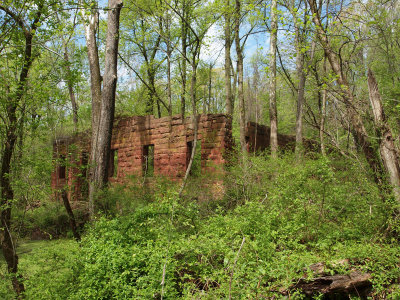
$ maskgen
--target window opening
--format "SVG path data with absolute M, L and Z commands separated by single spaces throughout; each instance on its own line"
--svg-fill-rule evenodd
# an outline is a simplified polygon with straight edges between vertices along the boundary
M 81 195 L 84 199 L 85 198 L 88 196 L 89 188 L 87 177 L 88 168 L 89 154 L 86 152 L 82 152 L 81 157 L 81 179 L 80 177 L 81 185 Z
M 118 150 L 116 149 L 112 150 L 111 150 L 110 154 L 109 171 L 109 177 L 113 177 L 116 178 L 118 174 Z
M 150 177 L 154 175 L 154 145 L 152 144 L 148 145 L 143 146 L 143 152 L 142 165 L 143 175 L 146 176 L 150 176 Z
M 191 169 L 189 174 L 196 177 L 201 175 L 201 140 L 197 140 L 196 147 L 195 155 L 193 161 Z M 190 142 L 187 142 L 186 164 L 186 169 L 188 168 L 192 151 L 193 149 L 193 141 L 188 141 Z
M 58 174 L 59 179 L 65 179 L 66 177 L 66 167 L 65 165 L 66 161 L 66 157 L 64 155 L 60 155 L 59 159 Z

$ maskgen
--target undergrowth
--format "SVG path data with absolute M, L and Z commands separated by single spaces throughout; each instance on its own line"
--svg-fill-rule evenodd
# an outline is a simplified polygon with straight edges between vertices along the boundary
M 355 270 L 371 273 L 373 286 L 371 296 L 377 299 L 397 299 L 400 295 L 399 281 L 400 271 L 399 267 L 400 250 L 396 232 L 400 229 L 393 216 L 397 208 L 389 195 L 382 195 L 361 166 L 336 159 L 319 158 L 309 159 L 299 162 L 291 154 L 273 162 L 267 157 L 250 157 L 239 165 L 231 168 L 224 176 L 224 195 L 213 201 L 213 206 L 198 200 L 201 184 L 190 183 L 184 199 L 178 199 L 175 186 L 169 188 L 162 182 L 148 203 L 141 200 L 145 193 L 129 193 L 127 189 L 111 189 L 101 198 L 110 203 L 118 203 L 119 209 L 110 214 L 105 214 L 89 225 L 78 250 L 68 253 L 64 268 L 64 289 L 55 289 L 50 298 L 89 299 L 222 299 L 262 298 L 267 299 L 289 296 L 294 299 L 304 299 L 300 292 L 291 288 L 299 279 L 313 276 L 309 267 L 316 263 L 323 263 L 330 274 L 349 272 Z M 40 279 L 44 286 L 49 278 L 41 274 L 30 276 L 29 281 Z M 48 299 L 48 295 L 35 288 L 35 299 Z M 341 266 L 335 262 L 347 260 L 349 265 Z

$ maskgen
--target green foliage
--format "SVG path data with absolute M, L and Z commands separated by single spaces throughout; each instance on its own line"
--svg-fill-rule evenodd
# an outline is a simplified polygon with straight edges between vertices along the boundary
M 72 240 L 59 239 L 61 240 L 23 242 L 25 243 L 18 245 L 19 265 L 19 270 L 24 279 L 26 291 L 25 295 L 27 299 L 67 299 L 73 284 L 75 270 L 72 268 L 76 264 L 75 260 L 78 259 L 78 244 Z M 0 285 L 0 298 L 6 300 L 16 298 L 11 286 L 11 281 L 6 271 L 5 264 L 2 256 L 0 254 L 0 278 L 2 279 Z
M 358 166 L 331 159 L 321 158 L 298 163 L 290 155 L 274 162 L 264 157 L 248 158 L 242 166 L 233 168 L 227 180 L 226 199 L 220 200 L 220 207 L 205 216 L 201 214 L 201 203 L 180 201 L 172 191 L 155 196 L 154 202 L 140 206 L 127 215 L 109 219 L 101 217 L 89 227 L 81 245 L 80 259 L 73 268 L 77 271 L 71 299 L 122 299 L 129 298 L 138 299 L 163 298 L 167 299 L 188 298 L 220 299 L 229 297 L 238 298 L 272 297 L 281 295 L 277 291 L 287 289 L 297 280 L 305 276 L 313 277 L 307 270 L 312 263 L 323 262 L 330 273 L 345 273 L 353 268 L 372 273 L 375 294 L 380 297 L 388 294 L 387 287 L 400 275 L 397 266 L 400 255 L 398 242 L 384 238 L 384 231 L 391 206 L 381 201 L 376 188 L 360 170 Z M 350 266 L 336 266 L 335 261 L 349 259 Z M 392 286 L 392 294 L 398 293 Z
M 70 236 L 70 228 L 69 219 L 65 209 L 62 203 L 51 201 L 43 201 L 41 205 L 37 207 L 34 206 L 30 206 L 22 208 L 16 208 L 13 217 L 15 221 L 13 231 L 21 237 L 25 238 L 42 239 L 50 239 Z M 78 226 L 83 226 L 87 218 L 87 216 L 83 209 L 75 209 L 74 213 Z

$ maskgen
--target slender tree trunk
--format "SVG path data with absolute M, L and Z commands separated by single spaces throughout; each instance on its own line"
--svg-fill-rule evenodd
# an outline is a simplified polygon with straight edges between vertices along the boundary
M 380 139 L 380 153 L 386 170 L 389 176 L 389 181 L 393 189 L 393 193 L 397 201 L 400 202 L 400 170 L 399 163 L 392 133 L 390 127 L 388 126 L 386 117 L 384 113 L 382 102 L 377 83 L 373 73 L 370 68 L 368 71 L 368 85 L 370 102 L 374 116 L 375 125 L 377 129 Z
M 212 70 L 213 66 L 210 62 L 209 71 L 209 76 L 208 93 L 208 102 L 209 104 L 212 100 Z
M 172 52 L 170 38 L 170 16 L 168 12 L 166 21 L 167 37 L 166 45 L 167 47 L 167 91 L 169 110 L 169 115 L 172 116 L 172 97 L 171 78 L 171 58 Z
M 277 0 L 272 0 L 271 7 L 271 22 L 270 45 L 270 62 L 269 73 L 270 71 L 269 86 L 270 90 L 269 97 L 269 103 L 270 125 L 270 139 L 271 155 L 273 158 L 277 158 L 278 146 L 278 137 L 277 133 L 278 125 L 277 113 L 276 94 L 276 58 L 277 36 Z
M 200 50 L 200 41 L 196 41 L 195 50 L 193 54 L 192 63 L 192 74 L 190 91 L 192 108 L 193 110 L 193 132 L 194 132 L 192 152 L 190 158 L 181 187 L 179 191 L 179 197 L 181 197 L 183 192 L 186 185 L 187 180 L 190 174 L 193 162 L 196 152 L 198 137 L 198 119 L 196 103 L 197 97 L 196 93 L 197 75 L 198 53 Z
M 233 67 L 233 64 L 231 59 L 231 66 L 232 76 L 234 80 L 233 79 L 232 94 L 232 103 L 231 101 L 232 107 L 232 113 L 234 112 L 235 106 L 235 102 L 237 95 L 237 81 L 238 83 L 237 77 L 237 73 Z
M 321 114 L 320 126 L 319 133 L 321 154 L 326 157 L 326 152 L 324 138 L 325 124 L 326 112 L 327 92 L 327 87 L 325 86 L 322 92 Z M 328 75 L 327 74 L 326 56 L 324 57 L 323 66 L 323 71 L 324 77 Z
M 64 59 L 66 63 L 67 83 L 68 90 L 71 103 L 72 107 L 74 130 L 76 133 L 78 130 L 78 108 L 73 87 L 73 82 L 71 78 L 72 74 L 70 64 L 68 50 L 67 46 L 65 46 L 64 53 Z
M 187 25 L 185 21 L 186 16 L 187 18 L 186 11 L 186 0 L 184 0 L 183 3 L 183 20 L 181 21 L 182 31 L 181 41 L 182 61 L 182 66 L 181 70 L 182 82 L 181 103 L 181 108 L 182 120 L 184 119 L 185 115 L 185 105 L 186 87 L 186 83 L 187 61 L 186 63 L 187 55 L 187 40 L 188 30 Z
M 241 7 L 240 0 L 235 0 L 236 5 L 235 8 L 235 42 L 237 57 L 237 65 L 238 87 L 239 116 L 240 136 L 240 141 L 242 153 L 246 153 L 247 149 L 245 137 L 245 128 L 246 124 L 245 115 L 245 103 L 243 85 L 243 57 L 242 48 L 240 44 L 240 38 L 239 34 L 240 28 L 240 21 Z
M 117 78 L 117 62 L 119 35 L 119 20 L 122 4 L 122 0 L 109 0 L 108 6 L 110 9 L 108 13 L 106 45 L 105 54 L 105 67 L 103 89 L 101 96 L 100 117 L 98 125 L 91 129 L 98 129 L 95 149 L 92 144 L 92 154 L 95 160 L 94 173 L 91 182 L 89 192 L 89 199 L 93 201 L 95 193 L 104 187 L 108 180 L 108 172 L 111 143 L 112 128 L 114 118 L 115 102 L 115 98 Z M 92 201 L 91 213 L 94 214 L 94 206 Z
M 297 50 L 296 63 L 297 72 L 299 81 L 298 85 L 297 94 L 297 101 L 296 124 L 296 143 L 295 152 L 297 157 L 300 158 L 302 155 L 304 149 L 303 140 L 303 114 L 304 100 L 305 102 L 304 95 L 305 85 L 306 79 L 306 75 L 304 71 L 305 60 L 304 53 L 302 50 L 303 47 L 302 42 L 302 38 L 299 26 L 296 23 L 295 27 L 296 37 L 296 46 Z
M 24 285 L 21 277 L 18 273 L 18 257 L 11 233 L 11 210 L 14 197 L 14 192 L 10 181 L 11 169 L 11 163 L 17 141 L 19 121 L 17 115 L 17 110 L 21 102 L 24 95 L 29 72 L 34 58 L 32 56 L 32 41 L 42 14 L 43 2 L 38 7 L 35 17 L 30 28 L 27 28 L 22 19 L 17 16 L 12 14 L 5 8 L 0 5 L 0 9 L 10 15 L 20 26 L 25 38 L 25 48 L 23 64 L 20 74 L 17 87 L 14 98 L 9 98 L 6 107 L 8 122 L 6 127 L 5 144 L 3 149 L 0 176 L 0 191 L 1 195 L 0 204 L 0 230 L 4 234 L 0 242 L 5 260 L 7 264 L 8 272 L 10 273 L 13 287 L 19 298 L 22 297 L 24 290 Z
M 0 214 L 1 227 L 0 228 L 3 233 L 3 237 L 1 243 L 2 251 L 8 267 L 8 271 L 11 275 L 13 287 L 18 296 L 24 292 L 24 285 L 19 275 L 17 275 L 18 269 L 18 257 L 11 233 L 11 204 L 14 197 L 13 189 L 10 182 L 11 162 L 17 138 L 17 125 L 18 121 L 16 116 L 17 102 L 10 99 L 7 107 L 9 123 L 6 133 L 6 139 L 2 157 L 0 184 L 1 192 L 1 201 L 0 205 L 1 209 Z M 24 82 L 23 84 L 22 89 L 24 88 Z
M 30 68 L 32 64 L 32 44 L 33 36 L 31 32 L 25 34 L 25 45 L 24 64 L 21 71 L 16 93 L 14 99 L 9 99 L 6 109 L 7 109 L 8 125 L 6 129 L 6 134 L 5 145 L 3 150 L 2 157 L 0 180 L 1 199 L 0 206 L 0 218 L 1 224 L 0 228 L 3 233 L 3 237 L 1 241 L 2 251 L 8 267 L 8 272 L 11 274 L 13 287 L 19 298 L 24 291 L 24 286 L 20 276 L 18 274 L 18 257 L 11 233 L 11 208 L 14 197 L 14 192 L 10 181 L 11 167 L 11 163 L 15 148 L 18 132 L 18 126 L 17 109 L 23 97 Z M 38 18 L 40 18 L 40 12 Z
M 342 97 L 346 107 L 347 115 L 350 121 L 354 138 L 357 145 L 360 146 L 372 171 L 373 170 L 375 182 L 382 187 L 382 172 L 383 172 L 379 157 L 371 143 L 361 117 L 354 105 L 354 98 L 349 84 L 345 75 L 342 71 L 338 56 L 333 51 L 324 28 L 321 23 L 319 14 L 315 0 L 308 0 L 313 16 L 313 21 L 316 27 L 318 38 L 320 41 L 333 71 L 337 77 L 337 84 L 341 87 Z
M 230 0 L 226 0 L 226 5 L 225 22 L 224 28 L 225 48 L 225 91 L 226 114 L 232 116 L 233 114 L 233 104 L 231 82 L 231 27 L 230 12 L 228 11 L 230 6 Z
M 69 219 L 70 226 L 73 233 L 74 237 L 76 240 L 76 241 L 80 241 L 81 239 L 80 235 L 78 231 L 74 214 L 70 205 L 66 189 L 63 189 L 62 194 L 62 198 L 64 206 L 66 209 Z
M 146 104 L 146 109 L 145 111 L 146 115 L 153 115 L 154 113 L 154 102 L 153 91 L 150 89 L 148 89 L 147 94 L 148 98 Z
M 154 114 L 154 101 L 156 97 L 157 108 L 159 119 L 161 116 L 160 100 L 158 96 L 157 98 L 156 91 L 155 78 L 156 74 L 155 63 L 155 57 L 160 45 L 161 40 L 161 36 L 159 34 L 154 47 L 150 55 L 149 59 L 147 53 L 145 46 L 142 47 L 146 63 L 147 75 L 149 82 L 148 96 L 148 100 L 146 108 L 146 112 L 149 116 Z M 163 23 L 159 22 L 159 26 L 162 31 L 162 24 Z
M 91 15 L 86 18 L 85 10 L 81 12 L 86 21 L 85 30 L 85 34 L 86 42 L 90 73 L 91 89 L 92 107 L 91 124 L 92 128 L 91 139 L 91 150 L 89 162 L 89 215 L 91 219 L 94 214 L 94 195 L 96 189 L 94 185 L 95 179 L 95 173 L 97 161 L 97 153 L 98 129 L 100 117 L 101 97 L 101 77 L 98 50 L 96 38 L 96 32 L 98 25 L 98 11 L 94 11 Z

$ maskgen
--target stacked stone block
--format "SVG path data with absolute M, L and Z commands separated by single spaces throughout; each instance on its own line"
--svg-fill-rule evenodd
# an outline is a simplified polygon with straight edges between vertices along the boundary
M 188 143 L 192 142 L 194 137 L 193 126 L 193 116 L 182 119 L 181 115 L 156 119 L 152 116 L 136 116 L 118 119 L 114 122 L 111 149 L 117 153 L 117 176 L 110 181 L 123 182 L 127 175 L 143 176 L 144 155 L 145 147 L 150 145 L 154 146 L 154 176 L 165 176 L 173 179 L 183 177 L 186 170 L 190 155 Z M 72 137 L 63 139 L 59 139 L 54 142 L 54 158 L 57 163 L 52 175 L 52 186 L 56 193 L 64 186 L 68 186 L 70 199 L 81 199 L 81 188 L 85 180 L 84 166 L 85 162 L 84 156 L 90 154 L 90 138 L 88 134 L 83 133 Z M 215 171 L 219 166 L 223 166 L 226 161 L 226 155 L 232 147 L 232 126 L 230 118 L 222 114 L 205 114 L 198 116 L 198 141 L 201 145 L 201 165 L 202 171 L 210 170 Z M 60 157 L 66 157 L 66 179 L 60 178 Z

